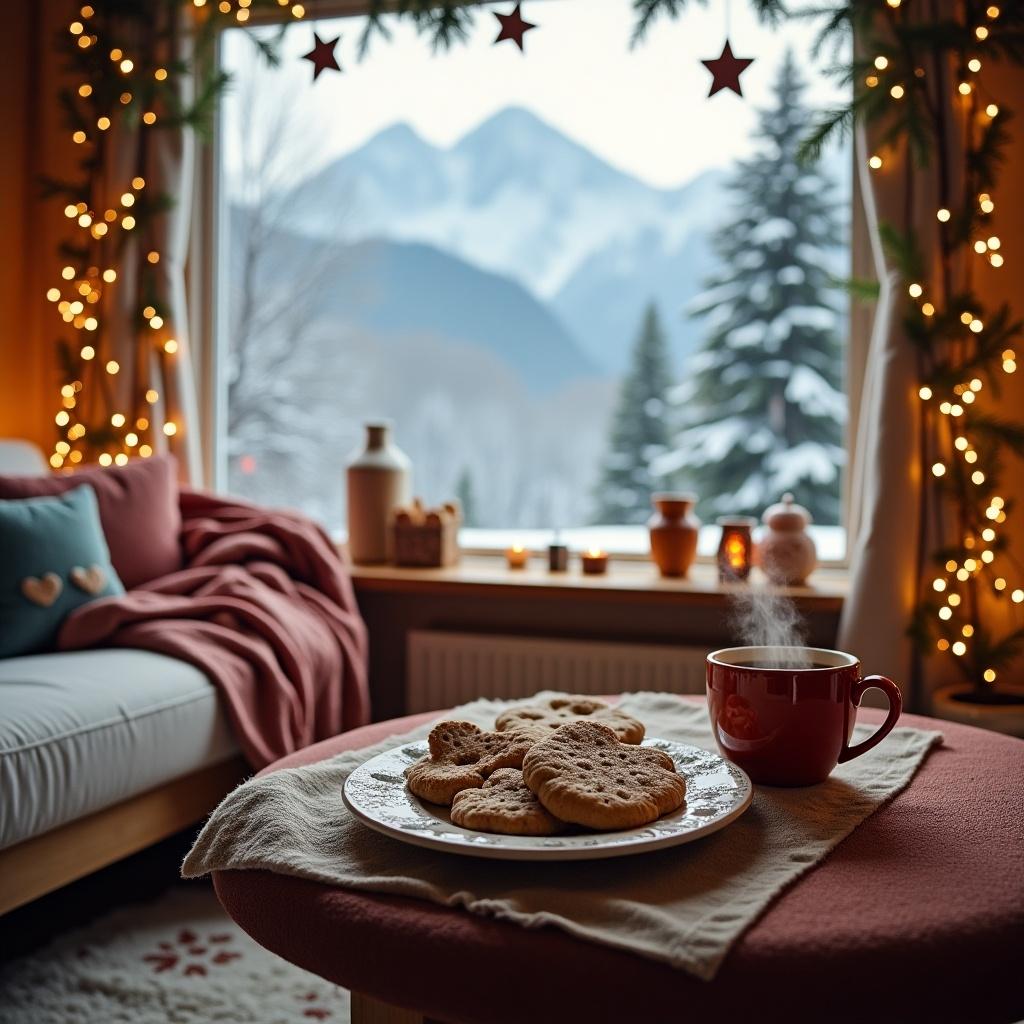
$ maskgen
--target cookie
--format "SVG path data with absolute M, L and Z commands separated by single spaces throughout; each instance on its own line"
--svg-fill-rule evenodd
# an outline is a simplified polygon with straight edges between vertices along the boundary
M 551 732 L 572 721 L 581 720 L 596 721 L 611 728 L 622 743 L 638 744 L 644 739 L 645 727 L 638 720 L 598 699 L 584 696 L 572 696 L 552 699 L 541 704 L 519 706 L 503 712 L 496 720 L 496 730 L 501 731 L 520 730 L 525 726 L 539 727 Z
M 451 822 L 464 828 L 487 832 L 513 835 L 536 836 L 552 835 L 565 830 L 565 824 L 554 817 L 543 807 L 523 780 L 522 771 L 512 768 L 497 769 L 480 788 L 463 790 L 456 795 L 452 803 Z
M 428 736 L 429 755 L 406 770 L 406 777 L 410 790 L 417 796 L 431 803 L 450 805 L 455 795 L 462 790 L 481 787 L 492 773 L 501 768 L 520 768 L 526 751 L 536 742 L 536 738 L 517 733 L 483 732 L 476 724 L 460 721 L 444 721 L 435 726 Z
M 583 720 L 564 724 L 547 739 L 533 746 L 525 756 L 522 770 L 524 781 L 550 813 L 561 820 L 604 831 L 626 829 L 642 826 L 681 806 L 685 798 L 685 781 L 677 772 L 671 757 L 659 750 L 621 743 L 611 729 L 594 721 Z

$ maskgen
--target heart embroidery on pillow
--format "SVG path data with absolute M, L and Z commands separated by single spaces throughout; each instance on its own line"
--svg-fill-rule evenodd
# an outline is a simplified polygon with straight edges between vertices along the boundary
M 21 589 L 24 596 L 33 603 L 47 609 L 57 600 L 63 589 L 63 582 L 56 573 L 50 572 L 44 574 L 41 578 L 27 577 L 21 581 Z
M 91 595 L 96 595 L 102 591 L 107 582 L 107 575 L 103 568 L 96 563 L 86 568 L 78 566 L 72 568 L 69 575 L 72 582 L 80 589 Z

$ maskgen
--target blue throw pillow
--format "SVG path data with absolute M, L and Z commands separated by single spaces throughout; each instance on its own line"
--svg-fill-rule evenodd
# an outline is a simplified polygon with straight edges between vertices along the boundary
M 124 589 L 112 565 L 101 525 L 95 492 L 85 484 L 59 496 L 0 501 L 0 657 L 32 653 L 51 647 L 65 617 L 78 607 L 99 598 L 124 593 Z

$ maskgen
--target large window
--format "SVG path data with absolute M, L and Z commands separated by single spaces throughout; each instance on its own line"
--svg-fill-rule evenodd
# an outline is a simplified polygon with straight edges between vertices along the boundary
M 726 31 L 721 10 L 692 10 L 678 21 L 659 23 L 640 47 L 628 48 L 633 16 L 629 0 L 559 0 L 523 9 L 540 26 L 526 36 L 524 55 L 510 42 L 493 45 L 498 23 L 484 8 L 467 44 L 439 54 L 402 23 L 360 63 L 355 54 L 363 18 L 288 26 L 278 67 L 260 58 L 251 36 L 277 35 L 277 27 L 226 32 L 221 59 L 235 80 L 222 117 L 221 260 L 227 487 L 263 502 L 299 506 L 337 529 L 345 519 L 344 464 L 368 420 L 388 418 L 414 466 L 414 490 L 429 503 L 459 497 L 469 526 L 490 531 L 602 526 L 611 547 L 637 547 L 653 490 L 694 489 L 705 522 L 722 513 L 756 513 L 791 490 L 821 524 L 840 524 L 844 456 L 846 303 L 839 281 L 849 276 L 850 153 L 830 149 L 814 167 L 797 162 L 796 148 L 816 112 L 835 100 L 833 88 L 808 57 L 811 29 L 796 22 L 770 32 L 737 4 L 729 33 L 737 55 L 757 58 L 742 78 L 744 99 L 727 92 L 707 99 L 710 77 L 699 60 L 719 55 Z M 325 71 L 314 84 L 306 61 L 314 26 L 321 38 L 343 37 L 337 51 L 344 73 Z

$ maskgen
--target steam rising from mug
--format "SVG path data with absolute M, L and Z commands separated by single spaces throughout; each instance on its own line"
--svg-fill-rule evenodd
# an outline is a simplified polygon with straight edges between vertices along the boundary
M 770 667 L 785 668 L 810 668 L 811 661 L 805 649 L 806 641 L 805 624 L 794 603 L 771 587 L 750 587 L 732 597 L 731 627 L 745 645 L 770 648 L 760 660 Z

